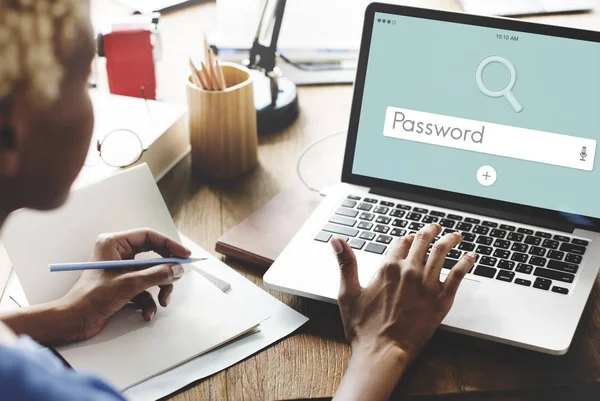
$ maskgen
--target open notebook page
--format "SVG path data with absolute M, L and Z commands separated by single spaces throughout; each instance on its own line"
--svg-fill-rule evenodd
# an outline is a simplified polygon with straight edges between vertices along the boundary
M 77 271 L 56 273 L 49 272 L 48 265 L 52 263 L 63 263 L 87 261 L 92 251 L 99 233 L 108 233 L 144 227 L 149 227 L 179 242 L 180 240 L 177 230 L 148 166 L 144 164 L 84 187 L 72 191 L 65 205 L 56 210 L 48 211 L 20 210 L 11 214 L 2 229 L 2 240 L 30 305 L 56 300 L 65 295 L 81 274 Z

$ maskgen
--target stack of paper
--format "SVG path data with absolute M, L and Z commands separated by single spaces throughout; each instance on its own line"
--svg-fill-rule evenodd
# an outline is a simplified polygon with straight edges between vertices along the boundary
M 271 316 L 268 320 L 261 322 L 260 331 L 252 335 L 244 336 L 231 343 L 203 355 L 135 386 L 124 392 L 128 399 L 144 401 L 161 398 L 199 379 L 204 378 L 233 365 L 290 334 L 309 320 L 307 318 L 273 297 L 240 274 L 204 250 L 185 236 L 181 235 L 184 244 L 196 255 L 210 259 L 202 264 L 203 272 L 220 278 L 231 284 L 231 289 L 227 291 L 227 296 L 241 303 L 250 304 L 254 309 L 263 311 Z
M 265 307 L 258 308 L 248 302 L 247 290 L 234 288 L 225 293 L 206 279 L 220 274 L 217 259 L 210 257 L 207 261 L 186 267 L 186 273 L 175 285 L 171 303 L 167 308 L 160 307 L 152 322 L 143 321 L 140 312 L 131 307 L 126 307 L 111 319 L 108 325 L 101 333 L 89 340 L 62 347 L 58 350 L 74 368 L 98 373 L 121 390 L 132 388 L 132 398 L 145 399 L 162 397 L 193 381 L 224 368 L 255 352 L 299 327 L 306 319 L 265 294 L 253 297 Z M 144 165 L 74 191 L 65 206 L 53 212 L 20 211 L 10 216 L 3 231 L 3 241 L 30 304 L 54 300 L 64 295 L 79 276 L 78 272 L 49 273 L 47 265 L 52 262 L 71 262 L 88 260 L 98 234 L 140 227 L 150 227 L 180 241 L 179 236 L 149 169 Z M 223 351 L 236 346 L 235 342 L 215 351 L 217 358 L 203 367 L 202 373 L 190 372 L 189 368 L 198 358 L 173 370 L 173 368 L 231 341 L 256 331 L 260 324 L 274 314 L 280 322 L 285 318 L 283 331 L 271 326 L 269 333 L 277 332 L 276 338 L 271 334 L 252 340 L 256 334 L 243 338 L 244 344 L 254 346 L 228 355 Z M 177 375 L 179 382 L 171 380 L 165 383 L 160 380 L 164 371 L 166 375 L 176 371 L 187 373 Z M 207 252 L 186 240 L 186 245 L 193 246 L 194 256 L 207 257 Z M 222 278 L 221 282 L 238 280 L 234 286 L 249 286 L 236 277 Z

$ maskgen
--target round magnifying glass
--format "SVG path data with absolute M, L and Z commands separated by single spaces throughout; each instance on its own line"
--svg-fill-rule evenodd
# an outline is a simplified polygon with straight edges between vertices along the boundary
M 513 92 L 517 77 L 516 69 L 513 63 L 503 56 L 489 56 L 481 60 L 476 69 L 476 82 L 479 89 L 483 94 L 489 97 L 504 97 L 513 108 L 515 112 L 519 113 L 523 110 L 523 106 L 515 96 Z M 483 80 L 483 72 L 487 65 L 495 62 L 504 65 L 508 70 L 510 79 L 507 85 L 503 89 L 497 90 L 491 89 L 487 87 Z
M 135 163 L 141 158 L 144 148 L 141 140 L 137 134 L 130 130 L 120 129 L 111 132 L 100 142 L 98 142 L 98 151 L 103 162 L 112 167 L 127 167 Z

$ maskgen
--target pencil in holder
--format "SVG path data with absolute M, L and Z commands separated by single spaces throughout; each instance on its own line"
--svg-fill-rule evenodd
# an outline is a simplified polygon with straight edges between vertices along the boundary
M 186 83 L 191 147 L 192 167 L 195 173 L 208 178 L 233 178 L 244 174 L 255 168 L 258 164 L 258 150 L 257 127 L 252 80 L 249 70 L 239 65 L 232 63 L 222 63 L 222 69 L 227 88 L 220 91 L 211 91 L 200 88 L 194 84 L 190 75 Z

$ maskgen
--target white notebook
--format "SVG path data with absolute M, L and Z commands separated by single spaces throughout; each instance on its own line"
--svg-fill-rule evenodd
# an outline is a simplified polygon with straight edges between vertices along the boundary
M 83 261 L 87 261 L 99 234 L 143 227 L 152 228 L 178 241 L 179 237 L 173 221 L 148 167 L 144 164 L 73 191 L 65 205 L 58 209 L 48 212 L 25 210 L 20 210 L 10 215 L 2 231 L 2 240 L 30 305 L 56 300 L 67 293 L 79 276 L 80 272 L 49 273 L 47 264 Z
M 171 303 L 167 308 L 160 307 L 151 322 L 145 322 L 133 307 L 127 307 L 112 318 L 106 328 L 94 338 L 57 349 L 76 370 L 91 371 L 98 374 L 123 391 L 132 386 L 256 329 L 270 315 L 251 308 L 251 304 L 234 301 L 200 274 L 202 261 L 195 266 L 186 266 L 186 273 L 175 285 Z M 153 228 L 176 240 L 180 240 L 177 231 L 151 173 L 145 164 L 72 192 L 66 205 L 52 212 L 19 211 L 10 216 L 2 233 L 2 239 L 30 305 L 57 299 L 66 293 L 79 276 L 79 272 L 49 273 L 48 263 L 84 261 L 88 259 L 98 234 L 140 227 Z

